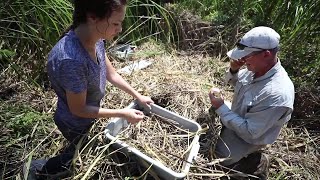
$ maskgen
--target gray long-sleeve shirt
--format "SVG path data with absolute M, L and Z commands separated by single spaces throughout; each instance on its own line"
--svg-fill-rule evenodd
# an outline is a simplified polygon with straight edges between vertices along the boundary
M 222 123 L 229 129 L 235 132 L 238 136 L 249 144 L 260 145 L 272 144 L 277 138 L 284 123 L 290 120 L 293 109 L 294 97 L 294 87 L 292 82 L 278 60 L 278 63 L 264 75 L 256 79 L 252 78 L 254 74 L 246 69 L 241 70 L 235 74 L 231 74 L 229 71 L 226 75 L 226 81 L 235 86 L 234 96 L 231 109 L 225 104 L 216 110 L 217 113 L 221 118 Z

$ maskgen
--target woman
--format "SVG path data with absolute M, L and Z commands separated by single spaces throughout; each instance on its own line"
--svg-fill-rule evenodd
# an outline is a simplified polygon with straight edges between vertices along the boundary
M 84 137 L 96 118 L 105 117 L 122 117 L 126 119 L 131 123 L 135 123 L 143 119 L 144 114 L 140 111 L 132 109 L 108 109 L 100 107 L 100 103 L 105 94 L 106 81 L 108 81 L 117 87 L 128 93 L 145 105 L 153 103 L 150 97 L 144 96 L 135 91 L 115 70 L 105 53 L 104 40 L 111 40 L 122 31 L 122 22 L 125 16 L 126 7 L 126 0 L 74 0 L 75 7 L 73 17 L 73 23 L 68 31 L 53 48 L 49 54 L 47 67 L 50 81 L 58 97 L 58 103 L 54 118 L 56 125 L 70 144 L 61 154 L 48 160 L 39 173 L 42 174 L 54 174 L 69 169 L 75 151 L 75 147 L 79 140 Z

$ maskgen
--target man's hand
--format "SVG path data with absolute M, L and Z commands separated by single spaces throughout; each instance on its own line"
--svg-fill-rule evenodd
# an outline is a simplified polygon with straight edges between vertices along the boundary
M 216 109 L 217 109 L 224 104 L 224 99 L 218 88 L 212 88 L 209 92 L 209 96 L 212 106 Z
M 231 60 L 230 63 L 230 70 L 233 72 L 238 72 L 241 67 L 245 64 L 245 60 L 241 59 L 237 60 Z

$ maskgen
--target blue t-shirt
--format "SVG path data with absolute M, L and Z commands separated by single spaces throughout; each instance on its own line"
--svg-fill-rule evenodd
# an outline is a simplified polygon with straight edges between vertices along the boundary
M 60 39 L 50 52 L 48 58 L 47 69 L 50 82 L 58 97 L 58 101 L 54 119 L 57 124 L 61 124 L 62 123 L 72 129 L 81 130 L 89 128 L 94 120 L 91 118 L 83 118 L 73 115 L 70 111 L 67 103 L 66 92 L 67 90 L 75 93 L 79 93 L 87 90 L 86 103 L 88 105 L 100 107 L 100 103 L 105 94 L 106 80 L 105 48 L 103 40 L 99 40 L 96 44 L 97 59 L 98 63 L 92 60 L 88 53 L 82 45 L 79 39 L 71 29 L 62 39 Z

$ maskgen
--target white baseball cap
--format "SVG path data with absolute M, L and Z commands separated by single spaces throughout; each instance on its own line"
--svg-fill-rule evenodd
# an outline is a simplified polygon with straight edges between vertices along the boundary
M 279 45 L 280 36 L 276 31 L 271 28 L 263 26 L 259 26 L 254 28 L 247 32 L 237 44 L 237 47 L 227 52 L 227 55 L 232 59 L 236 59 L 234 60 L 240 59 L 246 56 L 255 51 L 259 51 L 273 49 L 278 47 Z

